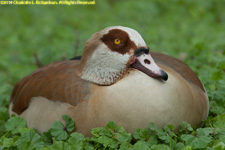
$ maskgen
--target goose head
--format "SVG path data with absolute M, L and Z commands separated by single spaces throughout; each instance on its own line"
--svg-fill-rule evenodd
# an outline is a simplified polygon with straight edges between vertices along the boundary
M 86 42 L 79 69 L 78 68 L 78 73 L 82 79 L 86 80 L 99 85 L 111 85 L 123 78 L 127 74 L 130 69 L 136 69 L 140 71 L 153 78 L 167 80 L 168 76 L 166 72 L 161 69 L 155 62 L 149 53 L 149 49 L 142 37 L 138 32 L 132 29 L 127 27 L 117 26 L 112 26 L 114 27 L 109 27 L 102 30 L 92 35 L 92 37 Z

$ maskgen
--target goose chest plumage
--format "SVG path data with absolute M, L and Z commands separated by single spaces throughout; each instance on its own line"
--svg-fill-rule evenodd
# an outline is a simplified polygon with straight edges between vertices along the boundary
M 145 42 L 139 33 L 131 28 L 119 26 L 112 26 L 104 29 L 94 34 L 85 44 L 81 60 L 74 59 L 53 63 L 40 68 L 31 74 L 23 78 L 15 87 L 11 96 L 11 101 L 9 110 L 10 114 L 15 114 L 20 116 L 27 120 L 27 124 L 41 133 L 48 130 L 51 124 L 56 120 L 63 121 L 60 116 L 67 114 L 75 121 L 76 131 L 82 133 L 86 136 L 91 136 L 90 132 L 92 128 L 104 126 L 108 121 L 112 120 L 121 125 L 128 131 L 132 133 L 135 129 L 148 127 L 149 122 L 153 122 L 160 128 L 172 123 L 176 129 L 182 121 L 186 121 L 192 125 L 198 126 L 207 117 L 209 107 L 207 94 L 201 82 L 191 69 L 187 65 L 175 58 L 155 52 L 150 52 Z

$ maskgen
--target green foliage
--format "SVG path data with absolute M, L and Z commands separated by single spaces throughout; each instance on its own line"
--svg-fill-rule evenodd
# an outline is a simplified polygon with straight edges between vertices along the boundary
M 170 0 L 170 2 L 165 2 L 165 0 L 154 0 L 132 1 L 128 0 L 114 1 L 96 0 L 96 6 L 61 6 L 57 7 L 47 6 L 14 6 L 10 5 L 6 6 L 0 5 L 1 12 L 0 19 L 0 80 L 1 84 L 0 89 L 0 149 L 8 150 L 11 149 L 40 149 L 44 150 L 59 149 L 116 149 L 129 150 L 143 149 L 162 150 L 171 149 L 180 150 L 205 149 L 209 150 L 213 149 L 220 150 L 225 149 L 225 49 L 225 36 L 224 32 L 225 20 L 225 1 L 219 0 Z M 57 122 L 53 123 L 50 130 L 40 135 L 33 130 L 26 127 L 26 123 L 23 119 L 14 116 L 8 120 L 8 110 L 10 95 L 15 84 L 23 77 L 29 74 L 40 66 L 57 61 L 67 59 L 77 55 L 81 55 L 84 43 L 93 33 L 105 27 L 114 25 L 121 25 L 133 28 L 140 32 L 152 51 L 156 51 L 168 54 L 182 60 L 190 66 L 199 77 L 204 85 L 208 95 L 210 106 L 208 119 L 203 122 L 203 127 L 198 129 L 191 127 L 188 123 L 184 122 L 175 134 L 172 126 L 167 126 L 162 129 L 158 129 L 151 122 L 148 129 L 136 129 L 132 136 L 128 133 L 120 126 L 116 126 L 114 122 L 110 122 L 103 128 L 96 128 L 92 130 L 93 137 L 87 138 L 78 133 L 72 133 L 74 130 L 74 122 L 67 116 L 63 116 L 64 122 Z
M 61 123 L 57 121 L 54 122 L 51 126 L 51 133 L 52 137 L 53 137 L 57 140 L 66 140 L 68 136 L 68 133 L 72 132 L 74 129 L 74 121 L 67 115 L 63 115 L 62 117 L 65 121 L 66 122 L 66 126 L 64 127 L 65 126 Z
M 136 150 L 181 150 L 218 149 L 220 150 L 225 149 L 225 131 L 221 129 L 225 125 L 218 125 L 218 127 L 209 127 L 194 129 L 186 122 L 183 122 L 180 126 L 177 132 L 175 133 L 171 125 L 166 126 L 162 129 L 159 129 L 152 123 L 149 124 L 149 128 L 143 129 L 137 129 L 132 136 L 120 126 L 118 126 L 112 121 L 108 122 L 105 127 L 94 128 L 91 132 L 93 136 L 89 138 L 85 137 L 81 134 L 76 132 L 68 131 L 74 124 L 74 122 L 69 116 L 65 115 L 62 117 L 65 121 L 65 125 L 57 121 L 52 124 L 50 129 L 46 132 L 41 135 L 34 130 L 26 127 L 26 121 L 19 117 L 14 116 L 5 123 L 9 126 L 6 133 L 0 138 L 0 148 L 5 150 L 12 149 L 19 150 L 30 149 L 53 150 L 57 149 L 68 150 L 72 149 L 81 150 L 106 149 Z M 17 125 L 19 121 L 19 127 L 15 128 Z M 225 121 L 225 117 L 221 120 Z M 218 118 L 214 120 L 217 121 Z
M 26 127 L 26 121 L 21 118 L 17 117 L 12 117 L 14 118 L 10 118 L 7 122 L 6 124 L 5 122 L 5 131 L 11 131 L 13 134 L 18 133 L 21 131 L 19 130 L 25 127 Z
M 119 145 L 123 143 L 130 143 L 131 139 L 131 134 L 126 132 L 121 126 L 116 126 L 116 124 L 112 121 L 111 121 L 107 123 L 105 128 L 96 128 L 91 131 L 91 132 L 93 136 L 91 139 L 94 143 L 97 143 L 95 148 L 101 149 L 102 148 L 108 148 L 115 149 L 119 148 Z
M 225 118 L 225 114 L 221 115 L 220 115 L 214 118 L 213 121 L 213 126 L 217 128 L 219 128 L 225 131 L 225 121 L 224 123 Z
M 42 141 L 41 136 L 33 131 L 29 131 L 22 133 L 20 138 L 18 138 L 18 140 L 12 145 L 16 147 L 17 147 L 17 148 L 22 150 L 29 149 L 39 149 L 43 147 L 44 146 L 44 142 Z

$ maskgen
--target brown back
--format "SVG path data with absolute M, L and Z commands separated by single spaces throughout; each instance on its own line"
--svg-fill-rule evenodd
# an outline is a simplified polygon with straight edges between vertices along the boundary
M 20 114 L 27 108 L 32 97 L 42 96 L 50 100 L 57 101 L 65 102 L 75 106 L 79 101 L 87 99 L 84 97 L 88 96 L 89 90 L 89 83 L 79 78 L 76 73 L 76 69 L 78 66 L 80 61 L 72 60 L 67 61 L 63 61 L 50 64 L 40 68 L 31 74 L 23 78 L 15 87 L 11 96 L 11 101 L 14 104 L 12 110 L 18 114 Z

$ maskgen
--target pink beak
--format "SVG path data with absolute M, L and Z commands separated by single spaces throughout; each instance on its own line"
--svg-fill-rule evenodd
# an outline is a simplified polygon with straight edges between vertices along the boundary
M 140 47 L 142 48 L 138 48 L 135 52 L 135 55 L 133 61 L 131 62 L 131 66 L 139 70 L 152 77 L 157 78 L 161 78 L 166 81 L 168 78 L 168 77 L 167 73 L 160 68 L 155 62 L 153 58 L 151 56 L 149 52 L 149 49 L 144 47 Z

